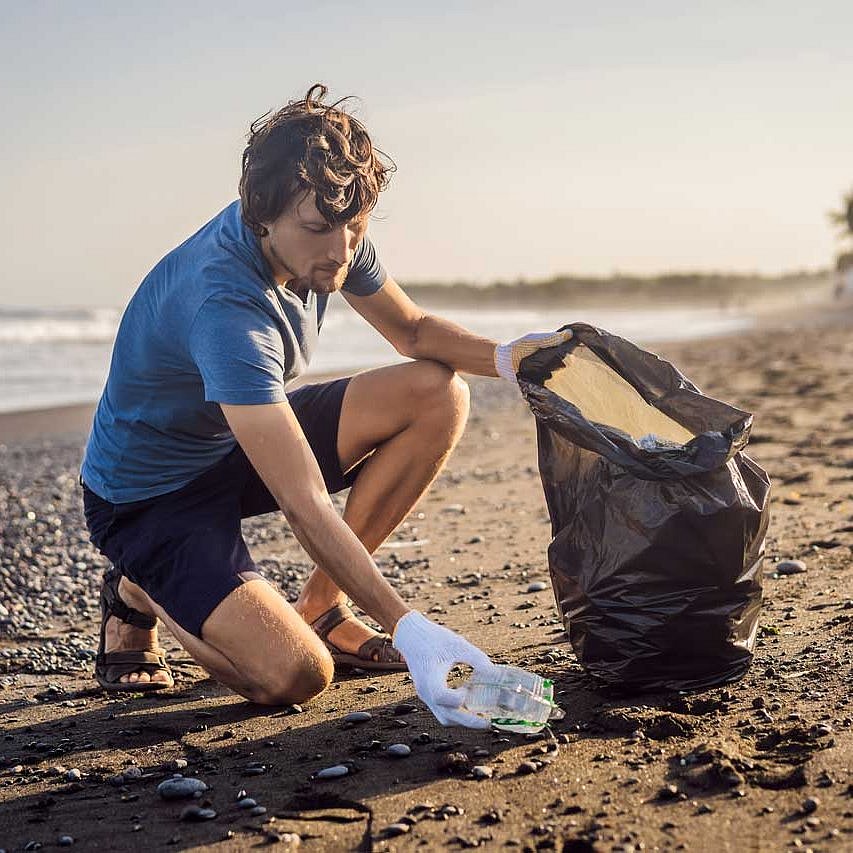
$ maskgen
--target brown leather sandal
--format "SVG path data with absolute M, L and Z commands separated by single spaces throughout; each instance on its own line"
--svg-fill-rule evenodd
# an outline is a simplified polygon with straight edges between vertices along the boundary
M 102 688 L 111 692 L 153 692 L 173 686 L 172 672 L 165 659 L 165 651 L 160 648 L 148 650 L 128 650 L 105 652 L 105 638 L 106 624 L 110 615 L 137 627 L 150 630 L 158 624 L 156 617 L 146 615 L 126 605 L 119 595 L 118 590 L 121 574 L 112 568 L 105 574 L 100 595 L 101 620 L 100 639 L 95 668 L 95 678 Z M 122 676 L 138 671 L 147 672 L 151 677 L 158 672 L 166 672 L 171 682 L 120 682 Z
M 342 603 L 331 608 L 311 623 L 311 627 L 324 642 L 336 665 L 356 667 L 364 670 L 383 671 L 407 671 L 407 666 L 401 654 L 393 647 L 391 637 L 386 634 L 380 634 L 365 641 L 354 654 L 342 650 L 328 639 L 328 635 L 339 625 L 348 620 L 357 618 L 350 608 Z

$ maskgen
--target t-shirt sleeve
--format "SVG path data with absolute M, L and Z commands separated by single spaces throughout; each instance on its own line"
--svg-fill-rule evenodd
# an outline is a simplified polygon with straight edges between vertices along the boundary
M 341 289 L 358 296 L 366 296 L 371 295 L 379 291 L 385 282 L 387 274 L 380 262 L 375 247 L 366 235 L 356 248 L 348 274 Z
M 189 339 L 189 351 L 203 379 L 206 401 L 230 404 L 261 404 L 285 401 L 284 378 L 286 374 L 287 362 L 283 340 L 274 320 L 261 305 L 241 293 L 217 294 L 207 299 L 198 312 L 191 327 Z

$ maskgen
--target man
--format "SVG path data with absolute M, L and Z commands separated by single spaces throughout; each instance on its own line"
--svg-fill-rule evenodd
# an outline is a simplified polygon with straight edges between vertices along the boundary
M 502 347 L 419 309 L 384 271 L 366 234 L 367 220 L 391 171 L 361 125 L 338 105 L 324 105 L 325 87 L 316 84 L 305 98 L 253 123 L 243 156 L 240 198 L 154 266 L 129 303 L 117 334 L 107 383 L 97 409 L 81 470 L 86 518 L 92 541 L 116 567 L 104 579 L 97 679 L 106 690 L 153 690 L 171 686 L 172 678 L 156 636 L 157 618 L 212 676 L 253 702 L 272 704 L 301 702 L 323 691 L 331 680 L 335 661 L 371 669 L 408 669 L 419 695 L 442 723 L 482 727 L 483 721 L 459 709 L 459 694 L 447 688 L 447 673 L 458 662 L 480 669 L 491 665 L 485 653 L 408 607 L 378 571 L 370 555 L 409 512 L 440 470 L 462 433 L 468 412 L 468 391 L 456 370 L 513 380 L 521 356 L 564 337 L 533 335 Z M 288 392 L 284 389 L 310 362 L 329 296 L 337 291 L 410 362 Z M 258 574 L 240 533 L 240 518 L 280 509 L 316 566 L 294 608 Z M 375 633 L 348 609 L 348 596 L 394 636 Z M 342 519 L 328 494 L 351 486 Z

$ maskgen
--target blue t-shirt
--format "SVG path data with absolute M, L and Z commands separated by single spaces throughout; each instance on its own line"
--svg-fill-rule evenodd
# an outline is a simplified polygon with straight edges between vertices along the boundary
M 312 358 L 329 296 L 310 292 L 305 299 L 275 283 L 256 236 L 243 224 L 239 202 L 234 202 L 185 242 L 165 256 L 144 279 L 125 310 L 114 345 L 108 378 L 95 415 L 80 474 L 86 485 L 105 500 L 119 504 L 176 491 L 226 456 L 237 444 L 218 404 L 263 404 L 285 400 L 285 384 L 302 373 Z M 357 295 L 371 295 L 383 286 L 386 275 L 369 240 L 365 237 L 356 248 L 343 289 Z

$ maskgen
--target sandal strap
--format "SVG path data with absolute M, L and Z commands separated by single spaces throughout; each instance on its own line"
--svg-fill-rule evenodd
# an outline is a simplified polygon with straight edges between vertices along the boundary
M 404 660 L 403 656 L 393 647 L 391 638 L 386 634 L 380 634 L 365 641 L 359 648 L 357 655 L 358 657 L 381 663 L 402 663 Z
M 168 668 L 163 649 L 158 648 L 151 650 L 141 650 L 119 651 L 104 653 L 98 656 L 98 661 L 106 665 L 121 664 L 133 664 L 139 666 L 154 666 L 162 668 Z
M 96 668 L 108 682 L 117 682 L 122 676 L 137 672 L 145 672 L 151 676 L 159 672 L 165 672 L 171 679 L 172 673 L 165 659 L 165 652 L 161 648 L 156 650 L 111 652 L 99 655 L 96 664 Z
M 350 619 L 356 618 L 352 610 L 346 604 L 338 604 L 329 609 L 311 623 L 311 627 L 321 639 L 326 640 L 327 637 L 337 626 Z
M 105 574 L 102 588 L 103 604 L 111 615 L 126 623 L 148 630 L 153 629 L 157 624 L 157 617 L 144 614 L 137 610 L 128 606 L 121 598 L 118 591 L 118 587 L 121 577 L 120 573 L 114 570 Z

